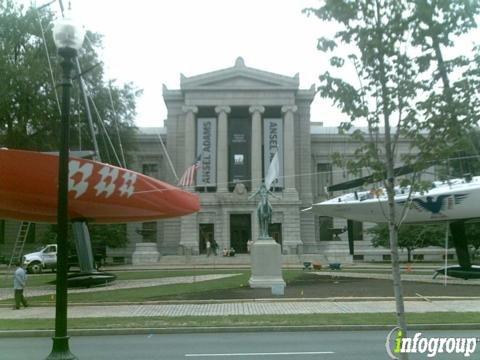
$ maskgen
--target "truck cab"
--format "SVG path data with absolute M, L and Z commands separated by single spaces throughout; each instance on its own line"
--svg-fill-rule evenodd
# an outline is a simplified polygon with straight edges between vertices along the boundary
M 23 264 L 29 273 L 41 273 L 45 269 L 50 269 L 55 270 L 57 265 L 57 244 L 49 244 L 45 246 L 45 247 L 38 251 L 24 255 L 23 260 Z

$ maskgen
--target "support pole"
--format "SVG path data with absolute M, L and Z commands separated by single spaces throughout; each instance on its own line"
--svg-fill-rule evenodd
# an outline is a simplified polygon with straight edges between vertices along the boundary
M 57 264 L 56 287 L 56 305 L 55 328 L 52 351 L 46 360 L 62 359 L 63 360 L 76 360 L 77 358 L 69 351 L 69 338 L 67 335 L 67 281 L 68 259 L 68 189 L 69 157 L 69 119 L 70 105 L 71 73 L 74 65 L 73 60 L 76 55 L 76 50 L 69 48 L 63 48 L 58 50 L 63 59 L 61 64 L 63 72 L 62 87 L 62 113 L 61 120 L 59 161 L 58 184 L 58 204 L 57 215 L 58 219 L 57 242 Z

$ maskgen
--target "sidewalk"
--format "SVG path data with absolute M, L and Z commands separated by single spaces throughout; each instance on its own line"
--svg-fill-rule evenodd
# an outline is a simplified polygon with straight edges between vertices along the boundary
M 191 316 L 267 315 L 318 314 L 386 313 L 395 313 L 395 301 L 382 300 L 374 301 L 325 301 L 251 300 L 249 301 L 227 302 L 219 302 L 204 304 L 154 304 L 120 305 L 69 305 L 68 318 L 129 317 L 149 317 L 164 316 L 168 317 Z M 438 300 L 430 301 L 416 300 L 405 302 L 406 311 L 411 313 L 444 312 L 480 312 L 480 300 Z M 51 319 L 55 317 L 55 307 L 51 306 L 47 307 L 39 306 L 17 310 L 7 307 L 0 308 L 0 319 Z

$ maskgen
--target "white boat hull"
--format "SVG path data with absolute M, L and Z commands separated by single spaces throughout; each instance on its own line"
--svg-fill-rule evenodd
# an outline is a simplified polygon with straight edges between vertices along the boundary
M 471 219 L 480 217 L 480 177 L 473 177 L 469 183 L 463 179 L 455 179 L 447 183 L 435 183 L 435 188 L 423 193 L 413 193 L 410 200 L 408 200 L 408 189 L 396 189 L 395 208 L 397 221 L 403 216 L 403 223 L 419 223 L 439 221 L 449 221 L 463 219 Z M 364 222 L 383 223 L 387 222 L 388 212 L 388 204 L 385 192 L 381 191 L 376 193 L 363 191 L 363 192 L 351 193 L 312 205 L 312 210 L 316 215 L 344 218 Z

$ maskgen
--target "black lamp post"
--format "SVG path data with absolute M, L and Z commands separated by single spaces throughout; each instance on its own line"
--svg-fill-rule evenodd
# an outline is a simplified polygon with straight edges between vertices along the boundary
M 59 54 L 62 58 L 63 77 L 61 82 L 62 88 L 61 128 L 60 133 L 58 188 L 58 202 L 57 219 L 58 223 L 57 238 L 57 265 L 56 288 L 56 305 L 55 332 L 52 350 L 47 360 L 60 359 L 69 360 L 78 359 L 69 351 L 69 338 L 67 334 L 67 282 L 68 260 L 68 194 L 69 136 L 70 90 L 72 83 L 71 75 L 77 51 L 82 47 L 85 32 L 84 28 L 67 16 L 55 22 L 53 29 L 53 36 Z

